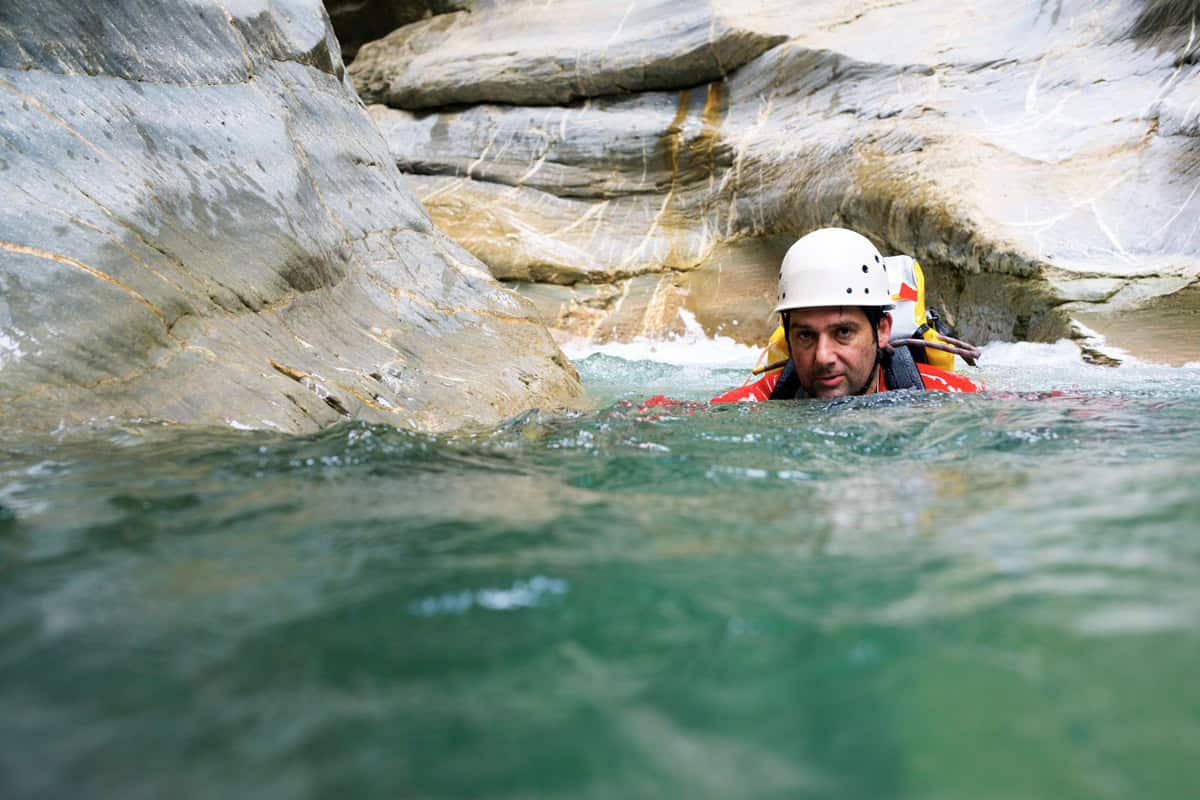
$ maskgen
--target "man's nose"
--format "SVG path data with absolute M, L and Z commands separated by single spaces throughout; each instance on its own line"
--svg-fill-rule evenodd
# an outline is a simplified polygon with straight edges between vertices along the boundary
M 834 343 L 831 337 L 822 334 L 818 338 L 816 346 L 815 355 L 816 362 L 820 364 L 827 364 L 832 363 L 835 359 L 835 350 Z

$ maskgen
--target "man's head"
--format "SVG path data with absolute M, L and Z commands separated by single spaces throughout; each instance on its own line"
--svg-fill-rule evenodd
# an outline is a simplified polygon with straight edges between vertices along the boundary
M 877 387 L 876 372 L 880 340 L 886 342 L 891 330 L 891 316 L 877 308 L 848 306 L 827 306 L 784 311 L 783 316 L 789 351 L 800 383 L 809 398 L 826 398 L 873 393 Z
M 887 343 L 891 330 L 891 289 L 881 254 L 864 236 L 845 229 L 831 228 L 814 231 L 798 240 L 786 253 L 780 272 L 777 310 L 782 315 L 790 353 L 799 380 L 807 396 L 825 398 L 875 392 L 880 341 Z

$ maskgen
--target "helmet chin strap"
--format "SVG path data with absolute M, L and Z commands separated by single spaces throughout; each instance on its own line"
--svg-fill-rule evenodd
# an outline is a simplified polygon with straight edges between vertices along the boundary
M 866 395 L 870 386 L 878 381 L 878 372 L 883 355 L 883 351 L 879 346 L 879 336 L 877 327 L 872 326 L 872 331 L 874 343 L 876 351 L 876 357 L 870 374 L 867 380 L 858 391 L 854 392 L 852 396 L 861 396 Z
M 853 396 L 862 396 L 867 394 L 869 387 L 878 380 L 879 360 L 880 355 L 878 351 L 876 361 L 867 380 L 859 390 L 853 393 Z

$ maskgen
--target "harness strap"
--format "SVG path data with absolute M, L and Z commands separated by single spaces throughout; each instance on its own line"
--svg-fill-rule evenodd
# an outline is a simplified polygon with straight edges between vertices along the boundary
M 799 381 L 793 361 L 789 359 L 773 389 L 769 399 L 773 400 L 788 399 L 801 399 L 805 397 L 805 393 Z
M 915 361 L 926 364 L 930 363 L 926 349 L 923 344 L 909 343 L 908 347 Z M 923 323 L 906 337 L 915 340 L 922 340 L 925 333 L 933 328 L 927 323 Z
M 890 354 L 885 351 L 881 360 L 881 365 L 884 371 L 884 380 L 888 390 L 915 389 L 925 389 L 926 387 L 913 355 L 907 346 L 901 346 L 894 349 Z

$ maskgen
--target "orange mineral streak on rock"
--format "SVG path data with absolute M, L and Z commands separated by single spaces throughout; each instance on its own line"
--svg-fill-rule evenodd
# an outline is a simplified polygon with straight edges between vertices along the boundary
M 169 324 L 164 314 L 143 295 L 128 285 L 106 273 L 70 256 L 16 243 L 0 240 L 0 249 L 10 252 L 46 260 L 77 269 L 114 286 L 127 294 L 158 318 L 165 328 L 169 328 Z

